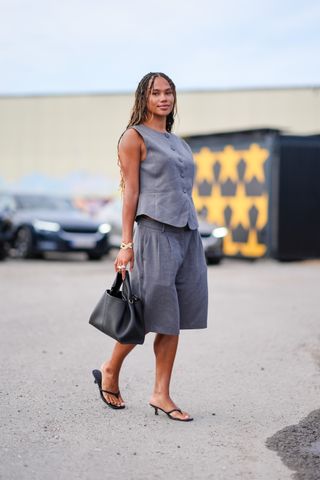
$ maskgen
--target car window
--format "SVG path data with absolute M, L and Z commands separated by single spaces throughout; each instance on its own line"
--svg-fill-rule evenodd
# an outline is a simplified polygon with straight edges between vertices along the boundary
M 14 199 L 10 196 L 5 194 L 0 194 L 0 211 L 11 211 L 15 209 L 16 207 Z
M 17 204 L 17 208 L 23 210 L 52 210 L 57 211 L 72 210 L 76 210 L 71 200 L 67 198 L 41 195 L 16 195 L 15 198 Z

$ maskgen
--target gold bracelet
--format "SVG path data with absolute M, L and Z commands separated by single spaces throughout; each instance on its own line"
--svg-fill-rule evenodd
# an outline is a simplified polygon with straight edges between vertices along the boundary
M 133 248 L 133 242 L 127 242 L 129 243 L 122 242 L 120 246 L 121 249 L 126 249 Z

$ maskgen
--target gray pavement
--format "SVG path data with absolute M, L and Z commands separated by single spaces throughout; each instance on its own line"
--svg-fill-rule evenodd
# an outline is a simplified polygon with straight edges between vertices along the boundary
M 208 330 L 182 332 L 172 385 L 172 395 L 178 405 L 193 414 L 195 421 L 185 424 L 171 421 L 163 415 L 155 416 L 147 403 L 153 385 L 154 362 L 152 348 L 152 335 L 148 335 L 144 346 L 138 346 L 126 361 L 120 386 L 128 408 L 114 412 L 102 403 L 91 374 L 110 353 L 113 342 L 88 324 L 88 316 L 102 292 L 114 279 L 112 258 L 101 262 L 86 262 L 80 257 L 31 261 L 9 260 L 0 264 L 1 337 L 1 443 L 0 478 L 8 480 L 117 479 L 174 479 L 253 480 L 320 479 L 319 464 L 320 446 L 319 420 L 320 338 L 319 329 L 320 261 L 280 263 L 268 259 L 255 262 L 226 260 L 218 267 L 209 267 L 210 314 Z

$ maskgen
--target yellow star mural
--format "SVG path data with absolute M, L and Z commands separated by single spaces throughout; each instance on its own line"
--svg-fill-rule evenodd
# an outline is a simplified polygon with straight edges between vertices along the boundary
M 214 185 L 213 187 L 212 194 L 210 198 L 210 207 L 208 213 L 208 221 L 216 223 L 221 226 L 225 225 L 224 210 L 228 203 L 228 200 L 224 197 L 221 196 L 221 190 L 220 185 Z
M 198 187 L 195 185 L 193 189 L 192 195 L 194 204 L 197 211 L 199 211 L 205 206 L 207 206 L 207 203 L 208 197 L 210 201 L 210 197 L 199 196 L 198 193 Z
M 241 244 L 239 243 L 233 242 L 232 238 L 232 234 L 230 231 L 227 236 L 224 238 L 223 249 L 225 254 L 231 256 L 235 256 L 239 254 L 240 252 L 240 248 Z
M 265 162 L 269 155 L 269 151 L 261 147 L 257 144 L 251 144 L 249 149 L 243 152 L 243 157 L 246 163 L 246 168 L 245 172 L 244 181 L 248 182 L 252 180 L 254 176 L 259 182 L 263 183 L 265 180 L 264 168 L 263 167 Z
M 239 250 L 243 256 L 250 257 L 259 257 L 264 255 L 266 251 L 267 248 L 265 244 L 262 244 L 258 243 L 257 235 L 257 231 L 253 229 L 249 231 L 248 241 L 245 243 L 240 245 Z
M 238 179 L 237 165 L 241 157 L 241 152 L 234 149 L 234 147 L 230 145 L 227 145 L 222 152 L 217 152 L 219 160 L 221 164 L 221 171 L 219 179 L 220 182 L 225 182 L 228 178 L 233 181 L 236 182 Z
M 203 207 L 207 207 L 208 213 L 207 220 L 210 222 L 216 223 L 221 226 L 225 225 L 224 210 L 228 203 L 228 200 L 224 197 L 221 196 L 220 185 L 214 185 L 212 191 L 212 196 L 208 197 L 199 196 L 195 188 L 193 192 L 193 197 L 194 203 L 196 210 L 200 211 Z
M 232 238 L 232 234 L 230 233 L 225 237 L 224 242 L 224 250 L 225 254 L 231 256 L 235 256 L 240 254 L 246 257 L 259 257 L 263 256 L 266 252 L 267 248 L 265 244 L 258 243 L 257 232 L 255 229 L 249 231 L 248 237 L 248 241 L 245 243 L 233 242 Z
M 226 208 L 230 206 L 231 214 L 229 232 L 224 240 L 224 254 L 231 256 L 260 257 L 266 254 L 267 248 L 266 244 L 258 242 L 258 234 L 268 223 L 268 192 L 264 191 L 261 195 L 246 196 L 246 185 L 254 179 L 262 184 L 261 192 L 267 188 L 264 170 L 264 164 L 269 156 L 269 151 L 256 143 L 252 143 L 247 150 L 237 150 L 231 145 L 226 145 L 222 151 L 212 151 L 207 147 L 201 148 L 200 152 L 194 155 L 197 166 L 197 172 L 193 192 L 193 197 L 195 206 L 198 211 L 206 207 L 207 213 L 207 221 L 221 225 L 225 225 L 225 218 L 224 213 Z M 233 242 L 233 232 L 240 224 L 248 234 L 247 242 Z M 229 179 L 237 186 L 234 195 L 222 196 L 221 188 Z M 200 196 L 198 190 L 199 186 L 205 179 L 212 187 L 210 196 Z M 242 158 L 245 163 L 245 172 L 243 180 L 239 179 L 237 168 L 238 164 Z M 254 206 L 257 211 L 257 217 L 254 227 L 250 226 L 249 211 Z M 219 180 L 215 179 L 213 169 L 215 162 L 219 162 L 221 167 Z
M 213 164 L 215 160 L 216 156 L 209 148 L 203 146 L 199 152 L 194 154 L 194 158 L 197 166 L 196 177 L 196 182 L 199 183 L 205 180 L 209 182 L 213 182 Z
M 245 188 L 243 183 L 239 183 L 237 186 L 236 195 L 233 197 L 229 197 L 229 204 L 232 210 L 231 223 L 231 227 L 236 228 L 240 223 L 245 228 L 250 228 L 249 217 L 248 213 L 253 203 L 252 197 L 247 197 L 245 192 Z

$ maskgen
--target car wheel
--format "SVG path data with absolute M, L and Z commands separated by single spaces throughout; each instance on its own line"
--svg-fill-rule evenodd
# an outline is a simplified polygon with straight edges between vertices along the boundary
M 104 255 L 95 253 L 89 252 L 87 254 L 89 260 L 93 261 L 97 261 L 102 259 L 103 256 Z
M 5 244 L 2 244 L 1 242 L 0 247 L 0 261 L 5 259 L 7 255 L 7 250 Z
M 16 256 L 19 258 L 31 258 L 33 254 L 33 237 L 30 228 L 26 227 L 21 227 L 18 231 L 15 238 L 14 247 L 16 252 Z

